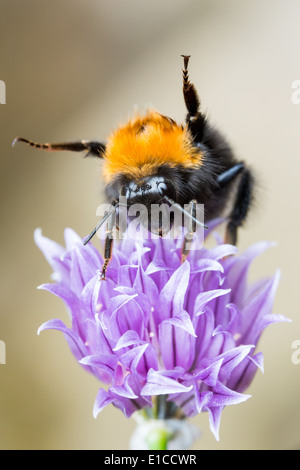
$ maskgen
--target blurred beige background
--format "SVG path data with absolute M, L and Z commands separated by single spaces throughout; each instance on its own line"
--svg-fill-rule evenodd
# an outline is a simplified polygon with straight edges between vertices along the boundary
M 71 226 L 83 237 L 96 223 L 96 208 L 102 199 L 101 171 L 94 160 L 67 153 L 43 153 L 20 145 L 12 149 L 11 142 L 18 135 L 41 141 L 102 139 L 137 107 L 143 108 L 149 104 L 180 122 L 184 119 L 185 110 L 181 92 L 181 54 L 191 54 L 190 75 L 200 92 L 203 108 L 230 140 L 238 155 L 255 169 L 260 181 L 256 208 L 240 235 L 240 250 L 259 240 L 274 240 L 278 244 L 255 262 L 252 278 L 270 275 L 279 267 L 283 273 L 273 312 L 290 316 L 294 323 L 274 325 L 266 331 L 260 343 L 265 359 L 265 374 L 258 373 L 249 391 L 254 396 L 245 403 L 225 410 L 221 425 L 221 439 L 218 444 L 210 432 L 206 413 L 193 419 L 203 432 L 194 447 L 200 449 L 296 449 L 300 447 L 300 366 L 292 363 L 292 341 L 300 339 L 299 290 L 299 235 L 300 157 L 299 153 L 300 105 L 291 103 L 292 82 L 300 78 L 300 3 L 296 0 L 80 0 L 0 0 L 0 79 L 6 82 L 6 104 L 0 106 L 1 166 L 1 286 L 0 339 L 6 343 L 6 365 L 0 365 L 0 449 L 126 449 L 135 424 L 109 405 L 95 421 L 92 416 L 92 409 L 99 383 L 77 365 L 61 333 L 49 331 L 37 336 L 36 331 L 40 324 L 50 318 L 67 318 L 62 302 L 45 292 L 35 290 L 36 286 L 49 280 L 50 268 L 33 242 L 33 230 L 40 226 L 46 236 L 62 243 L 64 227 Z

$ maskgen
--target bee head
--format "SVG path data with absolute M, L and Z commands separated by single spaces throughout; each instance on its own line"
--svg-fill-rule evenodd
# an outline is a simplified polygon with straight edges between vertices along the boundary
M 161 236 L 169 232 L 173 222 L 173 217 L 169 209 L 169 204 L 166 199 L 176 198 L 176 190 L 173 182 L 161 175 L 145 176 L 137 180 L 129 180 L 122 186 L 120 194 L 125 200 L 128 211 L 128 217 L 134 219 L 138 218 L 141 225 L 151 232 Z
M 173 199 L 176 198 L 176 191 L 174 186 L 171 181 L 166 179 L 162 176 L 149 176 L 141 179 L 137 181 L 129 181 L 123 188 L 123 195 L 126 197 L 128 205 L 130 206 L 137 203 L 144 204 L 148 206 L 152 204 L 158 204 L 163 202 L 165 196 Z

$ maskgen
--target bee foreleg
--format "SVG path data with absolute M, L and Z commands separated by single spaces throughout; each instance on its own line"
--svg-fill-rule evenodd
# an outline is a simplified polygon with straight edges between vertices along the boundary
M 104 261 L 101 272 L 100 279 L 101 280 L 105 280 L 106 278 L 106 272 L 108 265 L 112 258 L 113 238 L 113 232 L 115 225 L 115 213 L 114 213 L 110 215 L 110 216 L 107 223 L 106 234 L 105 242 L 104 247 Z

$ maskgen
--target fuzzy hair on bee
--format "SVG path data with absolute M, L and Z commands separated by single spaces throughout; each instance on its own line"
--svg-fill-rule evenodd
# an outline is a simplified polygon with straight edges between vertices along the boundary
M 243 161 L 237 160 L 223 135 L 208 122 L 207 118 L 200 108 L 200 100 L 194 84 L 190 83 L 188 67 L 190 56 L 183 56 L 183 95 L 187 111 L 184 124 L 178 124 L 172 119 L 151 109 L 144 115 L 136 114 L 133 118 L 116 129 L 108 138 L 106 143 L 86 140 L 67 143 L 49 143 L 41 144 L 19 137 L 14 142 L 23 142 L 33 147 L 50 151 L 61 151 L 65 150 L 78 152 L 85 151 L 87 156 L 93 156 L 103 160 L 103 178 L 106 184 L 106 196 L 112 207 L 101 220 L 84 242 L 87 243 L 107 220 L 107 233 L 104 249 L 104 262 L 101 272 L 101 279 L 105 279 L 107 268 L 112 256 L 112 217 L 117 210 L 121 196 L 126 197 L 128 207 L 138 203 L 143 204 L 150 209 L 152 204 L 159 204 L 163 202 L 184 212 L 184 206 L 189 205 L 189 215 L 193 223 L 193 233 L 200 223 L 196 218 L 195 205 L 204 204 L 205 221 L 222 216 L 226 207 L 230 202 L 230 207 L 226 229 L 225 241 L 236 245 L 238 229 L 245 221 L 253 199 L 254 176 Z M 160 225 L 154 228 L 148 225 L 149 230 L 157 232 L 162 237 L 163 231 Z M 182 261 L 188 253 L 183 244 Z

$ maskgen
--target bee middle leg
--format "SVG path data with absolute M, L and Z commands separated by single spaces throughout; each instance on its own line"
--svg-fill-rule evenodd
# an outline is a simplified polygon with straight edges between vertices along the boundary
M 238 184 L 233 207 L 229 216 L 229 221 L 227 225 L 225 237 L 225 242 L 236 245 L 237 241 L 237 234 L 238 228 L 242 225 L 246 218 L 250 208 L 253 197 L 253 190 L 254 178 L 250 170 L 245 167 L 243 163 L 240 163 L 235 165 L 231 168 L 218 176 L 217 181 L 222 188 L 235 179 L 238 174 L 241 174 Z

